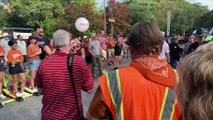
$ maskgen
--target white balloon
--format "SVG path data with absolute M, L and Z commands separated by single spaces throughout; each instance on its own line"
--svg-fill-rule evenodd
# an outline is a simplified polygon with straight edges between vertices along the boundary
M 89 27 L 89 22 L 86 18 L 82 17 L 81 17 L 77 19 L 75 23 L 75 26 L 78 31 L 83 32 L 87 31 Z

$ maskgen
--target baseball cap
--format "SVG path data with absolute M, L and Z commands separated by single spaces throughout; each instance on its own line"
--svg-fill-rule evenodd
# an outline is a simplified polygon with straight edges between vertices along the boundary
M 196 32 L 194 34 L 195 36 L 200 37 L 205 36 L 204 30 L 201 28 L 196 29 Z
M 7 33 L 3 33 L 2 37 L 6 37 L 11 36 Z

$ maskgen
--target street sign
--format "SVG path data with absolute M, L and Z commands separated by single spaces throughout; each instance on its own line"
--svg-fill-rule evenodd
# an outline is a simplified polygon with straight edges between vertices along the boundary
M 109 18 L 108 21 L 111 22 L 115 22 L 115 19 L 113 18 Z

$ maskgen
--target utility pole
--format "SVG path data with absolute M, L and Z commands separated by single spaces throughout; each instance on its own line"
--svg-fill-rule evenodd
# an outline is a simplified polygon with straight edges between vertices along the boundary
M 170 32 L 171 20 L 171 11 L 169 10 L 167 10 L 167 34 L 165 35 L 170 36 Z
M 106 31 L 107 31 L 106 24 L 106 0 L 104 0 L 104 30 L 105 34 L 107 34 Z

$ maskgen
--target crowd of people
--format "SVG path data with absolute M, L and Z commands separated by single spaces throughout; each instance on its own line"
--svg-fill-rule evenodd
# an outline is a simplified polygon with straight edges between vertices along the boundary
M 197 30 L 196 34 L 190 36 L 187 43 L 181 44 L 183 39 L 179 36 L 170 37 L 172 38 L 165 42 L 162 34 L 157 25 L 147 22 L 135 24 L 125 40 L 121 33 L 114 39 L 112 35 L 106 36 L 103 30 L 97 34 L 92 34 L 91 37 L 84 36 L 73 39 L 71 34 L 64 30 L 60 29 L 54 32 L 52 39 L 45 37 L 43 29 L 37 29 L 38 36 L 30 36 L 27 43 L 23 42 L 20 34 L 17 41 L 9 40 L 9 35 L 5 33 L 0 41 L 0 84 L 2 87 L 2 77 L 6 63 L 13 78 L 14 90 L 17 96 L 25 96 L 24 88 L 26 80 L 23 73 L 27 67 L 26 61 L 29 61 L 31 87 L 33 91 L 43 95 L 41 117 L 42 120 L 52 120 L 67 119 L 72 120 L 84 118 L 81 91 L 82 90 L 90 94 L 93 90 L 94 84 L 94 78 L 96 78 L 96 63 L 98 66 L 98 72 L 100 76 L 98 80 L 99 85 L 91 102 L 86 117 L 90 120 L 96 120 L 108 117 L 115 120 L 158 120 L 156 119 L 165 120 L 169 119 L 176 120 L 213 120 L 212 111 L 213 76 L 212 72 L 213 56 L 212 42 L 208 43 L 204 41 L 204 36 L 200 30 Z M 121 61 L 122 52 L 127 47 L 131 55 L 131 63 L 126 67 L 118 68 Z M 16 84 L 18 76 L 21 80 L 21 89 L 19 92 Z M 106 64 L 114 66 L 113 70 L 107 71 L 104 69 Z M 0 98 L 4 98 L 3 94 L 0 94 Z M 73 55 L 71 60 L 70 55 Z

